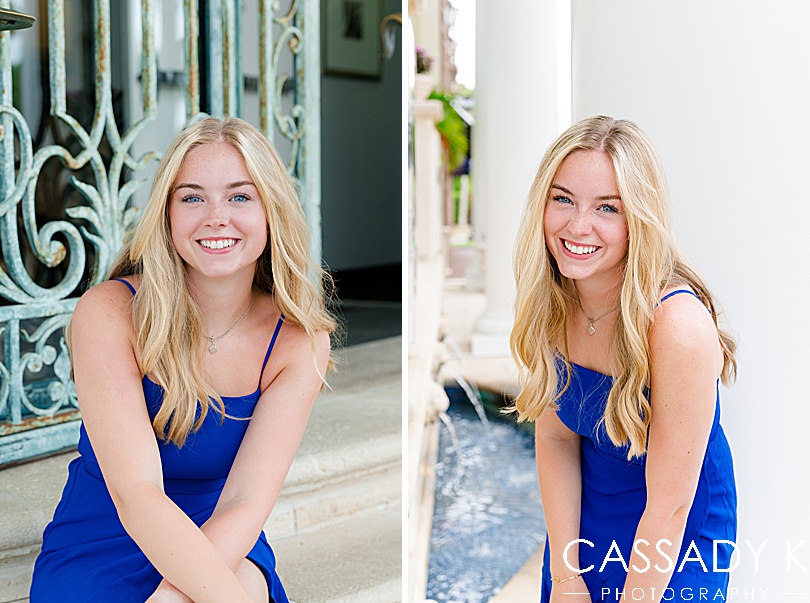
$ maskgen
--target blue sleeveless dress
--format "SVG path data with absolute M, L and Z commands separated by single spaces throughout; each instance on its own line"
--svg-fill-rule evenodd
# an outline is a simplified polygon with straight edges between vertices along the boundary
M 613 382 L 613 377 L 571 363 L 571 382 L 559 401 L 558 417 L 567 427 L 581 436 L 582 495 L 580 537 L 595 546 L 579 543 L 580 568 L 595 567 L 582 575 L 593 601 L 619 602 L 627 574 L 618 556 L 629 566 L 636 530 L 646 503 L 645 456 L 627 461 L 628 446 L 616 447 L 610 440 L 604 427 L 599 425 Z M 713 570 L 730 568 L 732 548 L 725 541 L 736 541 L 736 493 L 731 452 L 720 422 L 719 384 L 715 414 L 694 500 L 688 517 L 678 561 L 673 559 L 674 569 L 664 600 L 698 600 L 702 588 L 709 600 L 714 600 L 719 590 L 726 599 L 729 573 Z M 547 539 L 542 570 L 541 603 L 550 601 L 552 583 L 549 568 L 549 547 Z M 650 560 L 650 571 L 655 571 L 655 563 L 664 568 L 669 562 L 655 550 L 655 542 L 641 549 Z M 563 380 L 566 376 L 564 363 L 560 360 L 559 367 Z M 693 293 L 687 290 L 678 290 L 664 297 L 662 301 L 677 293 Z M 714 541 L 718 541 L 716 555 L 714 549 Z
M 36 561 L 30 595 L 30 603 L 143 603 L 156 589 L 162 577 L 123 528 L 107 488 L 86 432 L 82 424 L 78 446 L 79 456 L 68 466 L 68 479 L 52 520 L 44 531 L 42 549 Z M 159 441 L 165 492 L 198 526 L 202 525 L 212 514 L 250 421 L 226 418 L 221 425 L 219 412 L 210 411 L 198 431 L 190 433 L 184 446 L 180 448 L 171 443 Z M 288 603 L 288 598 L 275 569 L 275 556 L 265 536 L 262 532 L 247 557 L 259 567 L 266 579 L 272 603 Z M 244 396 L 222 397 L 228 416 L 249 419 L 261 393 L 260 386 L 252 393 Z M 149 418 L 154 419 L 163 399 L 163 389 L 144 375 L 142 382 Z M 261 369 L 262 376 L 283 322 L 283 315 L 276 326 Z

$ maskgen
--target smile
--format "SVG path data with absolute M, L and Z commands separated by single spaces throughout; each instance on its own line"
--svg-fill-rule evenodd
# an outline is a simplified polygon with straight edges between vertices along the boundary
M 593 253 L 599 249 L 599 246 L 587 246 L 575 245 L 564 239 L 561 239 L 564 246 L 568 251 L 574 254 L 579 255 L 585 255 Z
M 215 240 L 205 239 L 201 239 L 197 242 L 203 247 L 209 249 L 222 249 L 231 247 L 235 245 L 238 241 L 237 239 L 219 239 Z

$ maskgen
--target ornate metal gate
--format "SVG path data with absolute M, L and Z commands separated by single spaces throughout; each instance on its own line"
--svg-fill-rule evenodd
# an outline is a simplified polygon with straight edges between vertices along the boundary
M 159 0 L 141 0 L 140 117 L 129 124 L 121 124 L 113 104 L 111 54 L 111 16 L 109 0 L 85 1 L 92 17 L 92 55 L 94 60 L 94 101 L 91 124 L 86 128 L 69 110 L 66 92 L 66 54 L 75 50 L 66 48 L 65 0 L 39 0 L 46 14 L 34 27 L 46 27 L 50 89 L 50 119 L 66 136 L 37 148 L 21 108 L 14 106 L 11 35 L 22 36 L 32 31 L 0 32 L 0 465 L 74 446 L 77 440 L 79 412 L 62 330 L 82 290 L 104 278 L 126 231 L 138 218 L 137 200 L 147 172 L 160 157 L 160 149 L 133 150 L 163 107 L 158 101 L 158 82 L 170 80 L 185 87 L 185 120 L 192 119 L 204 109 L 210 114 L 242 116 L 246 86 L 258 92 L 258 126 L 273 140 L 288 147 L 288 167 L 296 180 L 312 232 L 314 258 L 320 258 L 320 129 L 319 0 L 291 0 L 254 0 L 252 10 L 258 9 L 258 77 L 244 77 L 241 40 L 251 22 L 242 19 L 243 3 L 238 0 L 184 0 L 182 16 L 184 57 L 182 73 L 159 72 L 156 47 L 157 7 L 164 6 Z M 38 188 L 52 184 L 54 171 L 42 172 L 55 161 L 67 188 L 78 191 L 78 200 L 60 208 L 60 219 L 51 219 L 38 208 Z M 128 9 L 137 10 L 138 1 L 129 0 Z M 0 0 L 0 9 L 10 8 L 7 0 Z M 176 3 L 165 2 L 167 12 Z

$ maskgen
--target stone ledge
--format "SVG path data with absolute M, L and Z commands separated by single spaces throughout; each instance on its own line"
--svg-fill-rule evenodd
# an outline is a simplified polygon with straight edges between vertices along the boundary
M 78 455 L 72 452 L 5 469 L 0 474 L 0 509 L 0 559 L 10 556 L 18 556 L 17 551 L 39 546 L 41 536 L 45 526 L 52 516 L 67 477 L 67 464 Z
M 296 494 L 284 494 L 276 504 L 270 517 L 264 527 L 266 535 L 272 541 L 297 535 L 354 515 L 368 509 L 387 505 L 400 499 L 402 492 L 402 466 L 398 463 L 382 466 L 375 471 L 336 483 L 331 483 Z
M 400 603 L 402 594 L 402 507 L 399 499 L 390 505 L 358 514 L 346 521 L 272 544 L 277 556 L 279 574 L 292 600 L 301 603 Z
M 336 371 L 327 378 L 331 389 L 324 392 L 323 397 L 327 398 L 333 395 L 343 395 L 355 393 L 383 382 L 401 382 L 402 376 L 403 341 L 401 336 L 359 344 L 338 350 L 334 353 L 337 363 Z
M 514 601 L 537 601 L 540 597 L 542 563 L 545 544 L 543 543 L 518 572 L 488 603 L 510 603 Z
M 0 562 L 0 602 L 5 603 L 20 601 L 28 601 L 28 595 L 34 563 L 39 551 L 39 544 L 35 546 L 18 548 L 13 551 L 3 551 L 7 554 Z
M 375 470 L 382 465 L 400 464 L 401 454 L 401 439 L 398 435 L 394 437 L 371 437 L 367 440 L 349 445 L 342 445 L 337 441 L 333 447 L 326 447 L 315 452 L 306 451 L 293 463 L 283 489 L 288 494 L 292 494 L 315 487 L 319 487 L 320 482 L 334 482 Z

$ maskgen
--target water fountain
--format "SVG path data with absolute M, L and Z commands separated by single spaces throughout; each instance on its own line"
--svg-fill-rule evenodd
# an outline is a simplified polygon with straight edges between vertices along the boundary
M 465 379 L 449 362 L 442 369 L 459 385 L 445 387 L 450 401 L 449 409 L 440 415 L 442 423 L 436 472 L 435 502 L 429 562 L 427 598 L 438 603 L 486 603 L 519 570 L 544 539 L 545 528 L 537 483 L 532 434 L 516 426 L 515 420 L 489 408 L 497 406 L 497 396 L 479 391 L 475 384 Z

